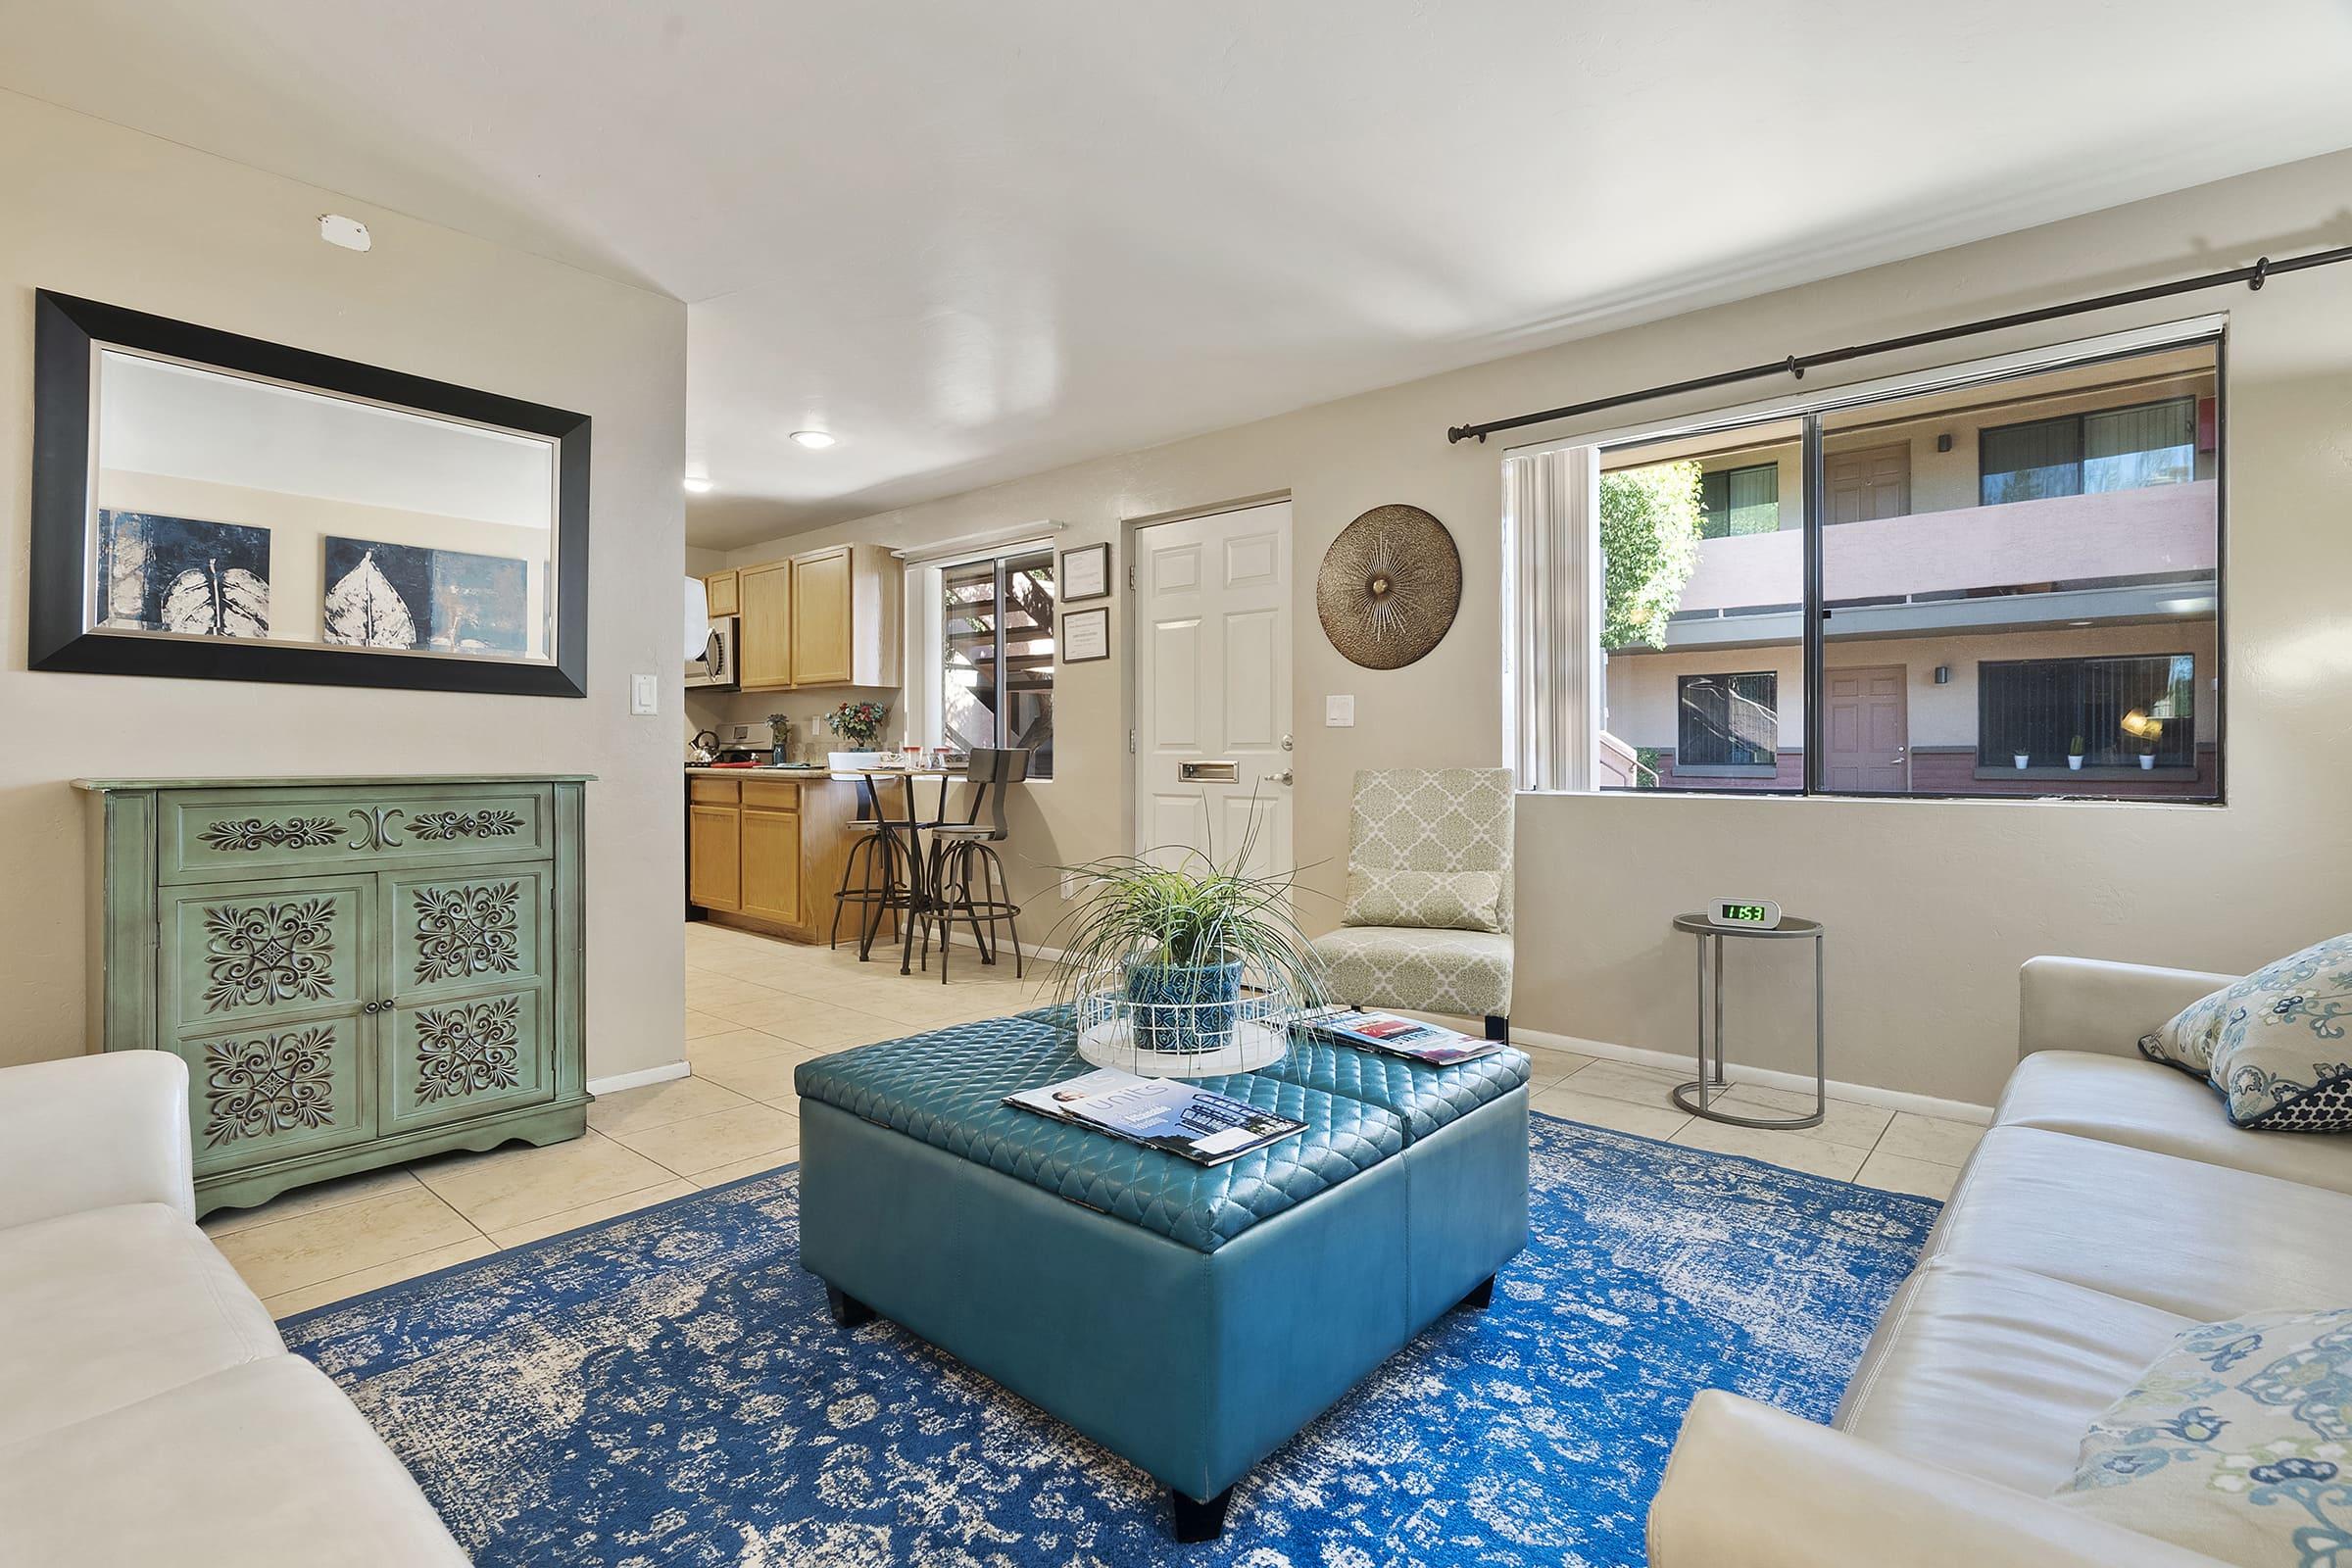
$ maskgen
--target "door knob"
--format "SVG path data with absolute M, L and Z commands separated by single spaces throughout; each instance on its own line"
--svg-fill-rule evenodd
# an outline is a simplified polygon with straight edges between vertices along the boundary
M 1287 768 L 1278 774 L 1263 775 L 1265 780 L 1288 786 L 1294 784 L 1294 773 L 1292 769 Z

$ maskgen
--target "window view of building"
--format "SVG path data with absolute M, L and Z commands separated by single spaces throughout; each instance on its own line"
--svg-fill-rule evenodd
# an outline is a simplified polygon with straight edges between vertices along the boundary
M 1034 749 L 1029 777 L 1052 778 L 1055 588 L 1054 551 L 1045 549 L 948 565 L 941 568 L 940 644 L 943 661 L 940 714 L 943 743 L 959 752 L 976 748 Z
M 1828 793 L 2214 798 L 2218 792 L 2218 377 L 2215 346 L 2199 344 L 1842 407 L 1810 416 L 1606 450 L 1602 461 L 1602 534 L 1610 607 L 1629 594 L 1652 610 L 1636 627 L 1611 613 L 1602 748 L 1604 788 L 1803 790 L 1807 747 L 1821 748 L 1815 787 Z M 1805 713 L 1805 529 L 1816 514 L 1821 537 L 1817 621 L 1822 662 L 1818 723 Z M 1807 506 L 1808 439 L 1819 443 L 1819 505 Z

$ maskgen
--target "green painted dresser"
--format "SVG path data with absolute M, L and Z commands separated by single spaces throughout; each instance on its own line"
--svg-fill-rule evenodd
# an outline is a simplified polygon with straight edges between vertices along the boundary
M 76 780 L 90 798 L 90 1028 L 94 1050 L 170 1050 L 187 1061 L 198 1210 L 253 1205 L 290 1188 L 455 1149 L 484 1150 L 516 1138 L 546 1145 L 584 1131 L 582 863 L 585 775 Z

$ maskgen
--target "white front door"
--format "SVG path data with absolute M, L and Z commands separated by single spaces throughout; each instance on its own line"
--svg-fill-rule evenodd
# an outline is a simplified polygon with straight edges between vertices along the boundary
M 1228 866 L 1248 841 L 1250 869 L 1262 873 L 1294 870 L 1292 815 L 1291 504 L 1282 502 L 1140 528 L 1135 541 L 1138 645 L 1136 664 L 1137 760 L 1136 852 L 1165 861 L 1192 848 Z

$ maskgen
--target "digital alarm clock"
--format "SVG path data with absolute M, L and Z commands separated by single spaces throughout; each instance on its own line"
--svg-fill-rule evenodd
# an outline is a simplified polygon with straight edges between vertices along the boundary
M 1708 905 L 1706 917 L 1710 924 L 1721 927 L 1751 929 L 1773 929 L 1781 923 L 1782 907 L 1777 902 L 1763 900 L 1719 899 Z

